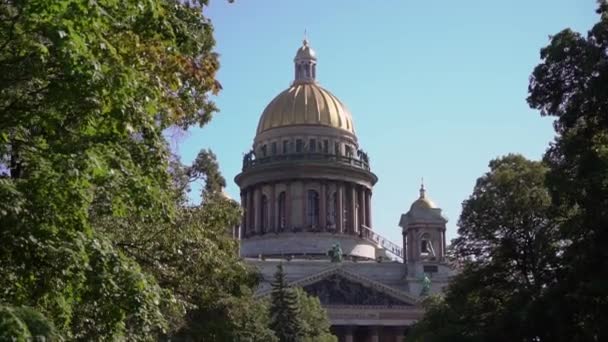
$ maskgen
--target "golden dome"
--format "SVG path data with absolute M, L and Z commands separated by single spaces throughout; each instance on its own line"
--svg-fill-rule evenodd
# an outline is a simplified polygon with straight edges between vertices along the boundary
M 427 198 L 420 198 L 413 202 L 410 209 L 412 210 L 415 209 L 432 209 L 436 208 L 436 206 L 434 202 Z
M 424 186 L 424 183 L 421 183 L 420 193 L 420 197 L 415 201 L 412 204 L 410 208 L 411 211 L 417 209 L 433 209 L 437 208 L 437 207 L 433 201 L 429 199 L 426 195 L 426 190 Z
M 281 93 L 272 100 L 264 110 L 259 122 L 257 130 L 257 134 L 274 128 L 297 125 L 314 125 L 331 127 L 344 130 L 354 134 L 354 129 L 351 114 L 343 103 L 331 93 L 314 82 L 306 82 L 300 83 L 296 82 L 289 88 Z

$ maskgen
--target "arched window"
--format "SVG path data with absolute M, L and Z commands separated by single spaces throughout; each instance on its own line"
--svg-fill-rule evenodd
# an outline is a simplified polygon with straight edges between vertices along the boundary
M 286 194 L 284 191 L 279 194 L 278 199 L 278 225 L 279 231 L 283 231 L 286 227 Z
M 307 225 L 317 227 L 319 223 L 319 196 L 316 190 L 308 190 L 307 195 Z
M 420 243 L 420 252 L 422 256 L 435 256 L 435 252 L 429 234 L 424 234 L 421 236 Z
M 261 233 L 265 233 L 267 230 L 269 221 L 268 218 L 268 201 L 266 195 L 262 195 L 261 200 L 260 211 L 260 215 L 261 221 L 260 219 L 261 228 L 260 226 L 261 232 Z

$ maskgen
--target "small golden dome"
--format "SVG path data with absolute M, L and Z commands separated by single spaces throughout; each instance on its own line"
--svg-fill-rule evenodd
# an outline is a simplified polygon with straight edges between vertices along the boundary
M 272 100 L 265 109 L 259 121 L 257 131 L 257 135 L 268 130 L 280 127 L 299 125 L 311 125 L 326 126 L 344 130 L 354 134 L 354 128 L 351 114 L 343 103 L 336 97 L 328 91 L 317 84 L 312 83 L 295 83 L 289 88 L 281 93 Z
M 418 199 L 412 203 L 410 210 L 417 209 L 432 209 L 436 208 L 436 206 L 434 202 L 427 198 L 420 198 Z
M 437 207 L 433 201 L 429 199 L 426 195 L 426 190 L 424 186 L 424 183 L 422 181 L 420 191 L 420 196 L 417 200 L 413 202 L 410 208 L 411 211 L 417 209 L 433 209 L 437 208 Z

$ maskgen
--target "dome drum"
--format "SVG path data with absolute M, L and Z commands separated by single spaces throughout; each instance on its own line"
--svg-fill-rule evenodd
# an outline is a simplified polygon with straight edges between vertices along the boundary
M 244 210 L 241 226 L 241 254 L 248 257 L 304 254 L 324 256 L 334 242 L 342 243 L 346 255 L 353 258 L 374 259 L 377 248 L 387 242 L 372 231 L 371 198 L 373 185 L 377 182 L 377 178 L 371 171 L 368 155 L 359 148 L 351 114 L 344 104 L 335 96 L 316 82 L 316 55 L 306 40 L 294 59 L 295 69 L 295 79 L 292 85 L 273 99 L 264 110 L 260 118 L 252 149 L 243 156 L 242 172 L 234 178 L 241 190 L 241 202 Z

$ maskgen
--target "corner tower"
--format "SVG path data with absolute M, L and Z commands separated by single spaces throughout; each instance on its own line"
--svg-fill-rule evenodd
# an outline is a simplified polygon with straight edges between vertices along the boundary
M 418 275 L 424 273 L 435 273 L 440 272 L 439 265 L 443 265 L 445 261 L 446 245 L 446 236 L 445 238 L 447 220 L 442 214 L 442 210 L 435 205 L 432 200 L 428 197 L 423 182 L 421 185 L 419 198 L 412 203 L 409 211 L 401 216 L 399 225 L 402 229 L 403 238 L 404 262 L 408 264 L 408 271 L 411 276 Z
M 371 171 L 367 154 L 359 148 L 351 114 L 343 103 L 330 92 L 319 85 L 316 79 L 317 55 L 305 39 L 294 57 L 294 81 L 290 87 L 275 97 L 262 112 L 251 151 L 244 155 L 242 172 L 234 178 L 241 190 L 241 200 L 244 211 L 241 228 L 241 255 L 245 257 L 302 256 L 322 258 L 335 243 L 340 243 L 345 257 L 355 259 L 375 259 L 383 245 L 390 244 L 373 232 L 371 202 L 372 188 L 378 179 Z M 391 245 L 397 255 L 402 250 L 398 247 Z

